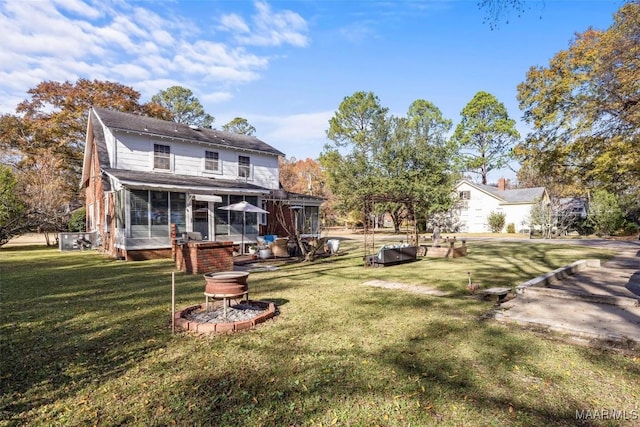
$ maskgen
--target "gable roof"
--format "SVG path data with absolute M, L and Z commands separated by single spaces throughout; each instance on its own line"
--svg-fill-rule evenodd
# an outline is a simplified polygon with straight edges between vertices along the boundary
M 134 132 L 142 134 L 159 136 L 186 141 L 240 150 L 250 151 L 278 156 L 285 156 L 282 152 L 253 136 L 242 135 L 216 129 L 198 128 L 185 124 L 162 120 L 140 115 L 126 113 L 98 107 L 93 107 L 91 112 L 106 126 L 112 129 Z
M 492 196 L 497 199 L 506 204 L 531 203 L 535 202 L 536 199 L 543 197 L 546 191 L 545 187 L 538 187 L 500 190 L 496 187 L 487 185 L 474 183 L 468 180 L 462 180 L 458 183 L 457 187 L 464 183 Z

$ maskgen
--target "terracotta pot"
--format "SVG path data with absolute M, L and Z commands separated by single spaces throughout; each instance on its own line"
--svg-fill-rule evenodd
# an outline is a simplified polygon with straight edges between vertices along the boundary
M 231 271 L 229 272 L 224 272 L 208 273 L 204 275 L 206 283 L 205 289 L 205 293 L 213 295 L 236 296 L 241 296 L 248 291 L 247 279 L 250 272 Z

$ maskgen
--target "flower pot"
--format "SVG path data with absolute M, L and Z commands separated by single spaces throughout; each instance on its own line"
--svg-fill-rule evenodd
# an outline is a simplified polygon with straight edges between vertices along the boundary
M 335 254 L 338 252 L 340 245 L 340 240 L 336 239 L 331 239 L 327 241 L 327 244 L 331 253 L 331 254 Z
M 260 249 L 259 252 L 259 258 L 264 259 L 273 257 L 272 256 L 272 250 L 269 248 L 265 249 Z

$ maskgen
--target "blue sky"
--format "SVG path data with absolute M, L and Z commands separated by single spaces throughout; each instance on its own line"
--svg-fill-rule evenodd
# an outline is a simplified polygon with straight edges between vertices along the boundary
M 116 81 L 138 90 L 144 103 L 159 91 L 176 84 L 191 89 L 213 117 L 218 128 L 236 116 L 245 117 L 257 130 L 256 136 L 287 154 L 300 159 L 317 158 L 323 147 L 328 121 L 343 99 L 359 90 L 372 91 L 393 114 L 404 115 L 414 99 L 426 99 L 439 107 L 457 125 L 461 109 L 481 90 L 491 93 L 506 105 L 522 134 L 526 132 L 516 100 L 517 87 L 530 66 L 546 65 L 555 53 L 567 48 L 575 32 L 582 32 L 590 26 L 603 30 L 611 25 L 614 12 L 624 3 L 620 0 L 560 1 L 529 2 L 521 17 L 512 11 L 493 31 L 485 21 L 486 11 L 478 9 L 476 1 L 439 0 L 361 1 L 350 0 L 246 1 L 168 1 L 52 0 L 0 0 L 0 113 L 12 113 L 19 102 L 27 97 L 26 91 L 44 80 L 73 81 L 82 78 Z M 504 172 L 495 172 L 488 177 L 495 182 Z

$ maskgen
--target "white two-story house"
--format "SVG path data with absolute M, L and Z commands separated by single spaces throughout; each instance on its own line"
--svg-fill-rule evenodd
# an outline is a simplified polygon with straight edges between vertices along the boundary
M 252 241 L 259 232 L 259 224 L 266 224 L 267 215 L 223 210 L 218 208 L 244 200 L 261 208 L 271 191 L 279 189 L 278 157 L 284 154 L 256 137 L 197 127 L 95 107 L 89 113 L 81 186 L 85 189 L 87 216 L 87 231 L 99 233 L 101 247 L 110 255 L 127 259 L 142 259 L 171 256 L 171 225 L 175 224 L 178 237 L 183 232 L 199 232 L 204 240 Z
M 531 207 L 540 199 L 548 203 L 549 197 L 545 188 L 541 187 L 512 189 L 507 188 L 505 179 L 500 179 L 497 187 L 475 183 L 468 180 L 462 180 L 458 182 L 455 189 L 458 199 L 458 203 L 454 209 L 459 231 L 461 232 L 480 233 L 490 231 L 487 219 L 492 212 L 505 213 L 505 228 L 510 224 L 514 225 L 516 231 L 521 232 L 529 229 Z

